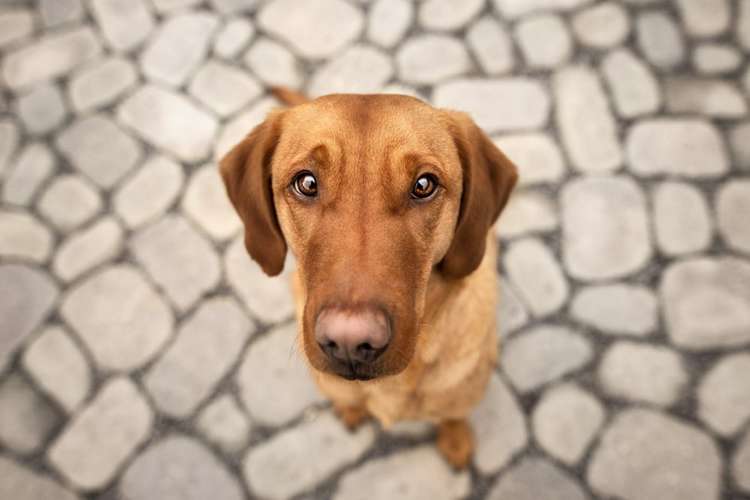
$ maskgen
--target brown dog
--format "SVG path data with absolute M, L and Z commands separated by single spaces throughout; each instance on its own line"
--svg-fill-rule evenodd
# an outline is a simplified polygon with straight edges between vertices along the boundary
M 474 441 L 466 417 L 482 396 L 496 359 L 496 244 L 491 229 L 518 179 L 515 167 L 466 114 L 437 109 L 415 98 L 395 95 L 329 95 L 309 102 L 294 92 L 278 90 L 277 95 L 295 107 L 273 112 L 221 161 L 221 171 L 229 196 L 245 225 L 245 244 L 250 255 L 271 277 L 281 272 L 288 247 L 299 263 L 294 283 L 302 345 L 321 391 L 331 399 L 338 414 L 350 428 L 372 414 L 386 427 L 398 420 L 429 420 L 438 424 L 438 447 L 448 461 L 458 468 L 469 463 Z

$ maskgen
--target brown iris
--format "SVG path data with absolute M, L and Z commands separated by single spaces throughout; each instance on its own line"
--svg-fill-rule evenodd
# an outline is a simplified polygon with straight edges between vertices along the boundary
M 295 192 L 304 197 L 311 198 L 317 196 L 318 190 L 317 181 L 314 175 L 308 171 L 304 171 L 299 173 L 295 176 L 292 184 Z
M 431 197 L 435 192 L 438 186 L 437 178 L 431 174 L 422 174 L 415 182 L 411 191 L 411 196 L 416 199 L 423 200 Z

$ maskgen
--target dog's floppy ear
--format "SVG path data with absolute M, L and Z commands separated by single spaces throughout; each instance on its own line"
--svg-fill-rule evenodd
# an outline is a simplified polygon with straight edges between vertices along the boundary
M 452 243 L 440 264 L 440 268 L 444 275 L 451 278 L 461 278 L 476 270 L 482 261 L 485 251 L 487 233 L 506 204 L 518 178 L 517 168 L 492 142 L 466 113 L 447 111 L 449 122 L 448 127 L 456 146 L 463 173 L 463 190 L 459 215 Z
M 274 151 L 280 137 L 281 117 L 283 110 L 269 115 L 266 121 L 256 127 L 251 133 L 224 156 L 220 163 L 220 170 L 229 198 L 244 224 L 245 230 L 245 245 L 249 254 L 269 276 L 278 275 L 283 269 L 286 252 L 286 243 L 278 222 L 274 204 L 271 181 L 271 163 Z

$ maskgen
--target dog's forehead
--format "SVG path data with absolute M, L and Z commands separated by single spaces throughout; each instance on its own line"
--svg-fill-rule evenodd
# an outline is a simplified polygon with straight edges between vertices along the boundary
M 399 138 L 403 141 L 428 142 L 447 138 L 446 122 L 443 112 L 411 96 L 387 94 L 368 95 L 364 94 L 334 94 L 322 97 L 289 110 L 285 118 L 286 132 L 303 135 L 307 137 L 335 137 L 347 140 L 364 139 L 371 141 L 375 139 Z

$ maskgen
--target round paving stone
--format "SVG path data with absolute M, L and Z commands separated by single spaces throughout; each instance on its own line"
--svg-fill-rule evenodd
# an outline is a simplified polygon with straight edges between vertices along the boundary
M 601 64 L 601 71 L 612 94 L 615 109 L 623 118 L 631 118 L 657 111 L 661 103 L 661 92 L 658 82 L 647 65 L 626 48 L 620 48 L 612 51 L 606 55 Z
M 659 406 L 669 406 L 675 403 L 681 395 L 688 382 L 688 377 L 679 355 L 668 348 L 624 341 L 615 343 L 603 354 L 598 371 L 599 381 L 606 393 L 612 396 L 636 402 L 644 402 Z
M 699 417 L 718 433 L 728 437 L 740 430 L 750 417 L 750 382 L 748 378 L 750 371 L 750 353 L 738 353 L 725 356 L 712 367 L 701 381 L 697 389 Z
M 213 50 L 215 55 L 221 58 L 231 60 L 237 57 L 252 39 L 255 33 L 255 29 L 251 23 L 246 19 L 242 18 L 235 18 L 228 21 L 217 35 L 214 41 Z
M 47 260 L 52 249 L 53 237 L 50 231 L 34 217 L 23 212 L 0 211 L 0 257 L 8 259 L 17 259 L 40 263 Z
M 584 337 L 562 326 L 552 325 L 541 325 L 515 335 L 506 343 L 502 353 L 502 361 L 500 365 L 516 388 L 523 393 L 530 392 L 547 383 L 569 373 L 579 369 L 588 363 L 593 354 L 591 345 Z
M 250 437 L 251 431 L 251 425 L 247 417 L 232 395 L 225 394 L 216 398 L 201 411 L 196 420 L 196 427 L 203 435 L 208 440 L 216 445 L 224 451 L 230 453 L 235 453 L 244 449 Z
M 37 135 L 45 134 L 53 130 L 61 124 L 65 118 L 67 113 L 61 92 L 56 86 L 49 84 L 42 84 L 19 97 L 16 103 L 18 114 L 26 129 L 30 134 Z
M 630 30 L 630 22 L 627 11 L 620 4 L 610 1 L 597 4 L 578 13 L 572 18 L 572 26 L 575 35 L 582 44 L 601 49 L 612 47 L 621 43 L 627 36 Z
M 37 192 L 56 167 L 56 160 L 49 148 L 44 143 L 30 143 L 19 154 L 9 171 L 2 186 L 2 198 L 6 203 L 23 206 L 29 206 Z
M 721 461 L 716 444 L 703 432 L 692 426 L 653 410 L 631 409 L 620 413 L 607 428 L 590 462 L 587 472 L 587 481 L 599 495 L 627 500 L 697 500 L 718 499 L 721 479 Z
M 154 20 L 149 6 L 145 0 L 91 0 L 91 9 L 94 17 L 102 32 L 104 38 L 115 51 L 128 51 L 140 45 L 150 34 L 154 27 Z
M 82 352 L 64 329 L 58 326 L 53 326 L 45 329 L 24 352 L 22 362 L 25 370 L 43 390 L 62 406 L 68 413 L 72 413 L 88 396 L 92 384 L 91 369 Z
M 218 127 L 217 121 L 214 117 L 195 105 L 183 95 L 152 85 L 148 85 L 141 88 L 118 107 L 118 119 L 127 126 L 131 128 L 145 140 L 186 162 L 200 161 L 208 156 Z M 187 122 L 191 127 L 184 127 Z
M 569 465 L 573 465 L 579 462 L 604 422 L 606 414 L 603 406 L 594 396 L 572 384 L 567 384 L 554 387 L 545 392 L 534 410 L 532 422 L 535 438 L 550 455 Z
M 592 286 L 581 289 L 574 298 L 571 304 L 570 313 L 576 319 L 592 326 L 605 333 L 620 334 L 634 336 L 644 336 L 654 331 L 658 323 L 658 305 L 656 297 L 648 288 L 638 286 L 622 284 L 612 284 L 610 285 Z
M 550 69 L 560 65 L 570 58 L 573 46 L 570 34 L 565 24 L 559 16 L 547 14 L 528 18 L 521 21 L 516 25 L 514 36 L 519 45 L 527 65 L 531 68 L 539 68 Z
M 182 325 L 173 341 L 161 356 L 148 370 L 143 379 L 144 385 L 160 411 L 174 418 L 187 418 L 214 390 L 217 384 L 227 373 L 235 363 L 250 334 L 250 322 L 237 303 L 229 297 L 218 297 L 203 302 L 195 312 Z
M 495 8 L 505 17 L 509 19 L 514 19 L 528 15 L 536 12 L 551 11 L 569 11 L 590 3 L 591 0 L 491 0 Z
M 289 43 L 298 54 L 308 59 L 322 59 L 334 54 L 358 37 L 364 26 L 364 19 L 360 10 L 343 0 L 318 0 L 314 9 L 309 9 L 306 5 L 295 0 L 275 0 L 265 4 L 257 16 L 257 21 L 263 30 Z M 337 29 L 330 29 L 333 25 Z
M 2 264 L 0 268 L 0 318 L 3 318 L 3 333 L 0 337 L 0 362 L 15 351 L 24 341 L 41 323 L 51 311 L 57 299 L 58 289 L 53 280 L 44 272 L 24 265 L 10 264 Z
M 355 45 L 323 65 L 317 70 L 308 87 L 307 93 L 312 97 L 336 93 L 377 93 L 382 87 L 393 75 L 393 65 L 390 58 L 385 54 L 374 48 L 362 45 Z
M 81 490 L 91 491 L 101 489 L 111 482 L 114 477 L 138 447 L 146 441 L 153 424 L 153 415 L 146 401 L 131 380 L 125 377 L 109 379 L 92 401 L 71 420 L 48 449 L 47 459 L 67 480 Z
M 301 86 L 304 78 L 302 72 L 301 66 L 292 53 L 282 45 L 270 39 L 264 37 L 257 40 L 244 55 L 244 62 L 258 78 L 268 85 L 281 85 L 290 87 L 295 89 Z
M 40 198 L 37 207 L 41 214 L 56 227 L 64 233 L 72 230 L 89 220 L 101 209 L 102 205 L 101 197 L 97 190 L 87 181 L 82 177 L 74 175 L 62 175 L 56 177 Z
M 476 446 L 473 457 L 477 469 L 483 474 L 487 475 L 495 473 L 506 465 L 519 453 L 525 448 L 529 438 L 522 409 L 509 387 L 497 374 L 492 374 L 484 398 L 471 414 L 471 423 L 475 438 Z
M 733 84 L 720 79 L 695 78 L 691 77 L 674 77 L 665 80 L 664 87 L 667 110 L 673 113 L 694 114 L 700 114 L 715 118 L 734 119 L 740 118 L 746 115 L 748 107 L 744 97 L 739 87 Z
M 312 489 L 340 469 L 358 460 L 374 441 L 375 435 L 372 425 L 361 426 L 355 433 L 349 432 L 335 416 L 330 413 L 326 413 L 311 421 L 275 435 L 269 440 L 251 449 L 245 459 L 243 468 L 246 480 L 250 489 L 261 497 L 281 500 L 293 497 L 304 491 Z M 311 461 L 313 455 L 316 459 Z
M 487 500 L 535 500 L 546 498 L 553 492 L 555 500 L 587 500 L 588 496 L 580 485 L 573 477 L 548 461 L 541 458 L 525 458 L 518 464 L 501 475 L 487 496 Z
M 0 475 L 3 479 L 0 483 L 0 498 L 16 500 L 79 500 L 79 497 L 46 475 L 39 474 L 9 458 L 5 456 L 0 456 Z
M 689 184 L 673 182 L 664 182 L 656 187 L 653 194 L 654 229 L 657 243 L 661 250 L 668 255 L 677 255 L 705 250 L 711 242 L 712 234 L 711 219 L 708 205 L 700 192 Z
M 556 259 L 549 249 L 538 239 L 528 238 L 517 242 L 512 243 L 505 253 L 503 261 L 508 276 L 515 286 L 524 301 L 535 316 L 544 316 L 552 313 L 560 309 L 568 298 L 569 285 Z
M 261 95 L 262 89 L 258 82 L 244 71 L 228 64 L 212 60 L 210 60 L 200 68 L 192 79 L 188 90 L 190 94 L 207 107 L 222 117 L 230 116 Z
M 729 170 L 729 163 L 718 128 L 708 122 L 695 119 L 662 118 L 658 119 L 639 121 L 628 130 L 626 140 L 626 149 L 629 166 L 636 174 L 647 177 L 664 174 L 694 178 L 703 178 L 721 176 Z
M 590 281 L 612 279 L 632 274 L 642 268 L 652 256 L 649 226 L 645 198 L 636 183 L 626 177 L 602 177 L 580 178 L 569 182 L 563 189 L 561 197 L 563 240 L 563 260 L 567 269 L 574 278 Z
M 502 238 L 510 238 L 531 233 L 548 232 L 555 230 L 559 223 L 555 205 L 549 197 L 539 192 L 518 190 L 513 193 L 503 211 L 500 220 L 495 226 L 497 234 Z
M 731 129 L 729 138 L 734 161 L 740 168 L 741 170 L 750 171 L 750 122 L 745 122 L 736 126 Z M 748 84 L 750 84 L 750 65 L 748 68 Z M 750 92 L 750 85 L 748 85 L 748 92 Z M 0 165 L 0 171 L 3 169 Z M 0 141 L 3 139 L 0 136 Z
M 369 12 L 367 28 L 367 36 L 370 41 L 385 48 L 391 48 L 397 44 L 402 38 L 408 29 L 414 16 L 414 8 L 413 3 L 409 0 L 377 0 L 372 5 Z
M 729 181 L 718 190 L 716 205 L 719 232 L 730 247 L 739 251 L 750 254 L 750 225 L 747 218 L 750 213 L 750 181 L 741 179 Z
M 669 266 L 663 274 L 660 290 L 660 294 L 664 305 L 667 330 L 672 342 L 682 348 L 699 351 L 732 347 L 750 343 L 750 263 L 731 257 L 722 258 L 699 258 L 677 262 Z
M 449 36 L 433 34 L 423 34 L 409 39 L 400 47 L 396 55 L 396 60 L 399 79 L 407 83 L 418 85 L 430 85 L 460 75 L 468 71 L 470 66 L 469 56 L 463 44 L 455 38 Z
M 166 293 L 169 298 L 179 310 L 185 311 L 198 301 L 204 295 L 218 285 L 221 273 L 220 262 L 215 250 L 206 238 L 199 233 L 182 217 L 175 215 L 168 215 L 155 223 L 138 231 L 130 240 L 130 246 L 137 261 L 142 265 L 152 278 Z
M 253 419 L 262 424 L 276 427 L 281 426 L 300 415 L 304 409 L 313 404 L 323 400 L 313 383 L 312 376 L 305 360 L 301 345 L 297 338 L 297 326 L 293 322 L 283 326 L 275 328 L 253 343 L 248 350 L 236 374 L 236 381 L 239 387 L 241 400 Z
M 204 11 L 185 11 L 187 12 L 167 18 L 140 57 L 140 61 L 143 74 L 150 80 L 171 86 L 179 86 L 185 83 L 193 72 L 205 57 L 209 49 L 212 36 L 217 29 L 219 24 L 217 16 Z
M 138 368 L 150 360 L 168 340 L 172 332 L 173 318 L 169 308 L 134 267 L 127 265 L 117 265 L 100 271 L 69 291 L 63 302 L 60 310 L 64 319 L 81 338 L 99 367 L 106 370 L 130 370 Z
M 11 158 L 14 154 L 19 143 L 19 129 L 13 121 L 4 119 L 0 121 L 0 177 L 1 179 Z M 0 109 L 2 109 L 1 104 Z
M 470 479 L 466 471 L 460 473 L 452 471 L 433 446 L 423 446 L 392 454 L 382 458 L 371 460 L 345 474 L 339 482 L 337 489 L 332 500 L 391 500 L 395 498 L 402 500 L 456 500 L 466 497 L 470 489 Z
M 164 156 L 158 156 L 150 159 L 115 192 L 113 199 L 113 209 L 124 221 L 127 226 L 132 229 L 151 221 L 164 213 L 179 195 L 184 181 L 184 174 L 179 164 Z
M 68 90 L 73 108 L 80 113 L 111 104 L 126 91 L 133 87 L 138 79 L 138 74 L 134 64 L 126 59 L 113 57 L 86 68 L 76 74 L 71 78 Z
M 222 241 L 235 235 L 242 227 L 241 222 L 229 200 L 217 166 L 210 163 L 193 173 L 183 196 L 181 207 L 184 212 L 215 240 Z
M 251 260 L 244 245 L 244 237 L 239 237 L 234 240 L 225 253 L 224 259 L 225 277 L 229 284 L 253 315 L 264 323 L 275 323 L 292 317 L 294 310 L 294 305 L 290 289 L 291 264 L 288 259 L 281 275 L 274 277 L 267 276 L 255 262 Z
M 565 146 L 571 158 L 573 166 L 584 172 L 600 173 L 615 170 L 620 167 L 623 157 L 617 134 L 617 128 L 607 99 L 599 79 L 594 71 L 584 66 L 575 66 L 560 71 L 553 77 L 553 87 L 556 101 L 557 123 Z
M 739 68 L 742 63 L 742 56 L 738 49 L 729 44 L 711 43 L 706 43 L 698 46 L 694 49 L 692 57 L 693 66 L 697 69 L 699 73 L 712 75 L 717 74 L 730 73 Z
M 657 10 L 647 10 L 639 13 L 636 19 L 636 40 L 639 47 L 649 61 L 659 69 L 667 70 L 673 68 L 681 63 L 685 56 L 684 40 L 678 28 L 672 20 L 665 12 Z
M 730 9 L 729 0 L 677 0 L 676 4 L 683 24 L 690 35 L 694 37 L 709 37 L 720 34 L 726 30 L 730 24 Z
M 459 29 L 469 23 L 480 11 L 484 7 L 485 0 L 465 0 L 460 2 L 456 2 L 452 0 L 428 0 L 419 4 L 419 12 L 418 16 L 420 24 L 427 30 L 438 31 L 450 31 Z
M 511 38 L 506 29 L 501 26 L 492 16 L 487 15 L 475 22 L 467 32 L 466 40 L 484 71 L 491 75 L 500 74 L 510 71 L 516 63 Z
M 169 436 L 151 445 L 130 464 L 119 482 L 118 491 L 123 500 L 200 500 L 242 500 L 244 496 L 241 488 L 237 481 L 220 461 L 203 445 L 191 438 L 178 434 Z
M 495 145 L 499 148 L 518 166 L 522 169 L 518 183 L 519 187 L 538 184 L 559 182 L 565 171 L 565 165 L 558 145 L 546 134 L 527 133 L 529 134 L 518 134 L 504 135 L 494 139 Z
M 524 77 L 497 79 L 459 79 L 437 86 L 433 92 L 433 101 L 435 106 L 467 112 L 485 132 L 490 134 L 499 132 L 542 128 L 548 121 L 551 106 L 549 96 L 538 80 Z
M 41 448 L 45 441 L 58 424 L 58 416 L 48 402 L 43 398 L 18 374 L 13 374 L 0 383 L 0 406 L 2 410 L 0 414 L 0 441 L 4 446 L 21 454 L 30 454 Z
M 53 268 L 55 275 L 65 282 L 71 282 L 86 272 L 103 263 L 113 259 L 121 252 L 123 245 L 123 230 L 113 217 L 105 217 L 86 229 L 70 235 L 59 247 L 53 263 Z
M 127 134 L 109 118 L 103 115 L 94 115 L 79 120 L 65 130 L 57 137 L 56 144 L 58 148 L 68 160 L 82 173 L 103 188 L 111 188 L 128 172 L 139 162 L 142 152 L 141 146 L 137 141 Z

